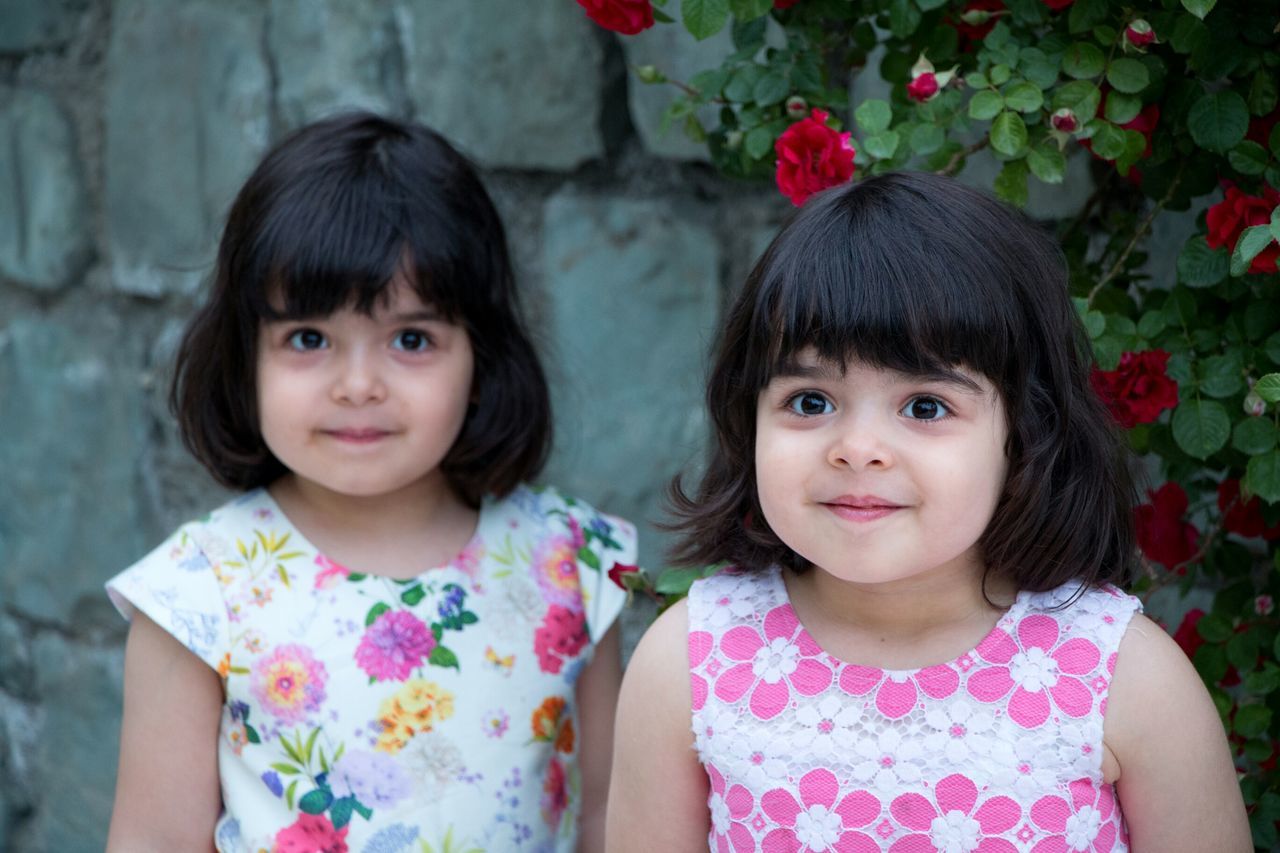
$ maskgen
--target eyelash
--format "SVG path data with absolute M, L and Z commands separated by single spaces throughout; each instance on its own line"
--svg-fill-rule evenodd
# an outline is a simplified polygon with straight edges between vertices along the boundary
M 917 402 L 926 401 L 936 404 L 943 413 L 940 417 L 933 418 L 909 418 L 927 423 L 945 420 L 954 417 L 954 413 L 949 405 L 936 396 L 925 394 L 912 396 L 903 407 L 898 410 L 900 414 Z M 783 408 L 791 414 L 801 418 L 815 417 L 829 412 L 824 412 L 813 414 L 808 414 L 795 410 L 795 404 L 807 397 L 816 397 L 821 399 L 829 408 L 832 404 L 825 394 L 811 390 L 804 390 L 788 396 L 783 403 Z
M 313 328 L 305 327 L 291 330 L 285 338 L 285 345 L 292 350 L 298 352 L 310 352 L 328 347 L 328 340 L 323 333 Z M 410 354 L 423 352 L 431 348 L 434 343 L 430 334 L 421 329 L 412 328 L 400 330 L 396 333 L 392 344 L 393 348 Z M 404 338 L 411 335 L 416 336 L 420 339 L 420 345 L 416 347 L 404 347 L 400 346 Z M 302 343 L 301 338 L 310 335 L 316 336 L 321 340 L 318 346 L 307 346 Z

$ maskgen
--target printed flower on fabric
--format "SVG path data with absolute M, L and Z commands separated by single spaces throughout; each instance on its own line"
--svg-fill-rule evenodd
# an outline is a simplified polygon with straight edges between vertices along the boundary
M 762 844 L 764 851 L 817 851 L 838 850 L 844 853 L 878 853 L 880 847 L 872 836 L 857 830 L 872 823 L 880 814 L 881 802 L 867 791 L 855 791 L 842 795 L 838 781 L 830 770 L 820 768 L 806 773 L 798 782 L 799 802 L 789 789 L 779 787 L 765 792 L 760 799 L 761 808 L 779 827 L 766 834 Z
M 886 728 L 874 737 L 866 736 L 858 739 L 851 757 L 853 763 L 852 778 L 862 784 L 888 795 L 906 784 L 916 784 L 922 777 L 921 765 L 926 758 L 921 740 L 915 737 L 905 738 L 899 729 Z
M 401 610 L 388 610 L 377 617 L 367 629 L 355 651 L 355 659 L 360 668 L 374 680 L 385 681 L 404 681 L 429 658 L 437 643 L 431 631 L 421 619 L 409 612 Z
M 692 711 L 698 711 L 704 706 L 708 693 L 708 685 L 705 679 L 697 673 L 697 669 L 705 662 L 711 651 L 714 643 L 713 635 L 707 631 L 689 631 L 688 640 L 688 655 L 690 663 L 691 679 L 691 695 Z
M 331 589 L 347 579 L 350 574 L 350 570 L 343 566 L 322 555 L 317 555 L 314 562 L 322 569 L 316 574 L 313 587 L 317 590 L 326 590 Z
M 579 523 L 571 515 L 568 519 L 570 531 L 568 535 L 548 536 L 539 543 L 534 550 L 532 562 L 532 573 L 547 603 L 575 610 L 582 610 L 582 600 L 578 570 L 577 556 L 585 541 Z
M 750 691 L 749 708 L 758 719 L 767 720 L 777 716 L 789 704 L 791 688 L 808 697 L 820 693 L 832 683 L 833 675 L 830 665 L 819 659 L 823 651 L 801 628 L 790 605 L 780 605 L 765 615 L 762 634 L 753 627 L 741 626 L 730 629 L 720 639 L 720 650 L 724 656 L 735 662 L 716 679 L 714 690 L 717 697 L 726 702 L 735 703 Z
M 906 793 L 895 798 L 889 807 L 894 820 L 914 833 L 898 840 L 889 848 L 891 853 L 912 853 L 929 850 L 952 851 L 975 851 L 979 853 L 1017 853 L 1017 847 L 1008 841 L 990 836 L 1003 834 L 1016 825 L 1021 817 L 1021 807 L 1011 798 L 1004 796 L 989 797 L 979 805 L 979 791 L 974 782 L 961 774 L 954 774 L 939 781 L 934 791 L 933 802 L 920 793 Z
M 1047 790 L 1052 790 L 1057 781 L 1058 759 L 1054 751 L 1046 750 L 1036 741 L 1022 735 L 1019 726 L 1006 720 L 1004 726 L 1003 737 L 995 743 L 982 765 L 986 769 L 993 785 L 1000 790 L 1011 791 L 1020 798 L 1030 799 Z
M 995 746 L 995 717 L 989 711 L 962 699 L 957 699 L 951 702 L 932 707 L 926 712 L 924 720 L 924 747 L 929 754 L 940 756 L 953 765 L 957 766 L 988 754 Z
M 254 696 L 265 709 L 283 722 L 300 722 L 309 713 L 319 710 L 326 697 L 325 687 L 328 675 L 324 664 L 315 658 L 308 647 L 293 644 L 276 647 L 269 655 L 256 661 L 252 669 L 250 689 Z
M 852 747 L 856 739 L 857 728 L 862 718 L 862 710 L 833 693 L 827 695 L 816 705 L 809 703 L 803 704 L 796 712 L 796 730 L 790 739 L 795 750 L 811 750 L 819 756 L 833 756 Z
M 732 775 L 736 778 L 742 778 L 751 787 L 757 790 L 775 783 L 777 779 L 785 778 L 794 755 L 788 739 L 779 737 L 763 740 L 733 727 L 733 721 L 721 717 L 715 723 L 717 730 L 724 734 L 728 741 L 726 751 L 732 758 Z
M 811 195 L 822 190 L 849 181 L 855 170 L 854 162 L 855 152 L 849 132 L 838 132 L 828 126 L 829 113 L 815 108 L 808 117 L 794 123 L 781 134 L 774 145 L 777 157 L 775 178 L 779 190 L 790 199 L 795 206 L 801 206 Z
M 1098 648 L 1088 640 L 1078 637 L 1058 645 L 1060 631 L 1056 620 L 1048 616 L 1037 614 L 1023 617 L 1015 628 L 1016 640 L 1002 629 L 994 630 L 976 649 L 982 658 L 997 665 L 976 671 L 967 680 L 968 693 L 980 701 L 989 703 L 1001 700 L 1012 692 L 1008 705 L 1008 716 L 1024 728 L 1036 728 L 1048 719 L 1052 705 L 1072 717 L 1082 717 L 1092 710 L 1094 697 L 1091 690 L 1079 677 L 1093 672 L 1102 658 Z
M 743 594 L 742 589 L 751 589 L 754 581 L 751 575 L 742 575 L 735 578 L 726 574 L 719 577 L 724 577 L 723 586 L 718 587 L 722 594 L 716 598 L 710 611 L 706 616 L 706 623 L 709 628 L 716 630 L 731 624 L 739 624 L 748 619 L 754 611 L 755 603 L 749 594 Z
M 569 804 L 568 780 L 565 768 L 558 758 L 552 758 L 548 765 L 547 773 L 544 779 L 542 797 L 540 802 L 542 815 L 547 825 L 553 829 L 557 828 Z
M 1069 785 L 1070 801 L 1058 796 L 1045 796 L 1033 804 L 1030 811 L 1032 820 L 1039 828 L 1054 834 L 1037 842 L 1030 853 L 1109 853 L 1115 846 L 1117 834 L 1113 816 L 1116 806 L 1112 788 L 1106 784 L 1096 787 L 1087 780 L 1081 779 Z
M 327 780 L 335 798 L 353 797 L 366 807 L 372 809 L 388 808 L 412 793 L 413 781 L 391 756 L 356 749 L 346 752 L 330 769 Z
M 433 682 L 417 679 L 406 682 L 398 692 L 382 702 L 379 709 L 378 720 L 382 730 L 377 740 L 376 749 L 394 754 L 399 751 L 417 734 L 429 731 L 440 722 L 452 716 L 454 712 L 454 695 Z
M 431 792 L 432 797 L 439 797 L 448 785 L 456 780 L 466 769 L 461 749 L 443 734 L 433 731 L 420 734 L 407 745 L 398 758 L 412 779 Z
M 556 750 L 567 754 L 573 752 L 574 732 L 571 715 L 567 713 L 565 698 L 558 696 L 552 696 L 546 698 L 532 714 L 531 718 L 532 740 L 553 743 Z
M 588 643 L 588 634 L 585 621 L 585 614 L 580 610 L 573 610 L 557 605 L 548 607 L 543 623 L 534 633 L 534 648 L 541 670 L 546 673 L 555 674 L 560 672 L 566 659 L 574 658 Z
M 960 677 L 958 672 L 949 665 L 938 665 L 925 668 L 913 673 L 895 674 L 874 668 L 847 664 L 840 670 L 839 685 L 847 693 L 854 696 L 863 696 L 875 691 L 875 707 L 882 714 L 891 719 L 898 719 L 906 715 L 916 706 L 918 694 L 922 692 L 934 699 L 944 699 L 954 693 L 959 687 Z
M 348 846 L 345 840 L 350 828 L 346 825 L 341 829 L 335 829 L 329 818 L 324 815 L 301 814 L 295 823 L 277 832 L 273 853 L 346 853 Z
M 727 788 L 724 776 L 711 764 L 705 766 L 711 783 L 708 801 L 712 827 L 712 835 L 717 853 L 754 851 L 755 843 L 751 833 L 742 822 L 751 814 L 755 807 L 754 797 L 747 788 L 739 784 Z

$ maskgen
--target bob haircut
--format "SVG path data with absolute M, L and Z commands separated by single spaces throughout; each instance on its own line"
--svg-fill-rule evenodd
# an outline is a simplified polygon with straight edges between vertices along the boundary
M 811 199 L 776 237 L 752 271 L 720 331 L 706 397 L 715 433 L 711 456 L 697 492 L 689 496 L 676 477 L 670 495 L 677 520 L 669 526 L 682 534 L 672 553 L 677 563 L 700 565 L 724 561 L 754 571 L 776 563 L 799 572 L 810 567 L 769 529 L 758 500 L 754 454 L 758 394 L 805 348 L 842 367 L 853 361 L 914 375 L 937 375 L 960 365 L 985 375 L 1001 393 L 1008 422 L 1008 476 L 993 516 L 978 543 L 988 576 L 1005 577 L 1025 590 L 1042 591 L 1073 581 L 1127 583 L 1134 566 L 1133 486 L 1125 452 L 1109 415 L 1089 386 L 1090 348 L 1068 294 L 1065 261 L 1053 240 L 1023 215 L 951 179 L 927 174 L 898 172 L 831 189 Z
M 542 469 L 552 433 L 547 383 L 522 321 L 502 223 L 473 166 L 438 134 L 419 124 L 395 121 L 367 113 L 351 113 L 314 123 L 293 133 L 267 154 L 235 198 L 220 242 L 210 297 L 188 325 L 179 349 L 169 400 L 187 447 L 220 484 L 239 490 L 267 485 L 287 471 L 266 446 L 260 433 L 256 383 L 258 333 L 262 321 L 322 317 L 349 305 L 367 314 L 374 310 L 397 271 L 404 270 L 422 300 L 465 329 L 475 355 L 472 400 L 459 436 L 440 466 L 462 499 L 476 505 L 484 494 L 503 495 Z

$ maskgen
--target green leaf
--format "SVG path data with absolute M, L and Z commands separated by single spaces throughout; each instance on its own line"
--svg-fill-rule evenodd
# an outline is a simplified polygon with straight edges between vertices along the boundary
M 1234 170 L 1246 175 L 1259 175 L 1263 174 L 1270 159 L 1270 154 L 1264 147 L 1257 143 L 1246 139 L 1229 151 L 1228 160 Z
M 1264 69 L 1259 69 L 1255 74 L 1247 98 L 1248 106 L 1251 114 L 1260 117 L 1268 115 L 1275 108 L 1278 99 L 1277 84 L 1273 76 Z
M 990 135 L 991 144 L 994 150 L 1007 156 L 1013 156 L 1020 152 L 1027 144 L 1028 135 L 1025 123 L 1021 116 L 1011 111 L 1006 110 L 999 115 L 992 124 Z
M 684 596 L 693 582 L 703 577 L 705 573 L 704 569 L 694 568 L 670 568 L 662 571 L 655 580 L 654 589 L 658 594 L 666 596 Z
M 1263 735 L 1271 724 L 1272 712 L 1269 708 L 1261 704 L 1242 705 L 1236 712 L 1233 728 L 1235 733 L 1247 738 L 1257 737 Z
M 1257 381 L 1253 387 L 1253 391 L 1259 395 L 1262 399 L 1269 403 L 1275 403 L 1280 402 L 1280 373 L 1270 373 L 1263 376 Z
M 1225 445 L 1230 435 L 1231 422 L 1223 406 L 1215 401 L 1188 400 L 1177 407 L 1172 418 L 1172 430 L 1175 442 L 1183 451 L 1194 458 L 1204 460 Z
M 1101 74 L 1106 66 L 1106 58 L 1102 51 L 1095 45 L 1089 42 L 1076 42 L 1064 53 L 1062 63 L 1062 71 L 1069 76 L 1078 79 L 1094 78 Z
M 749 157 L 756 160 L 763 159 L 774 146 L 775 139 L 771 128 L 767 126 L 760 126 L 753 129 L 746 134 L 743 144 L 745 150 Z
M 1150 82 L 1150 75 L 1148 69 L 1143 63 L 1136 59 L 1126 57 L 1114 60 L 1108 68 L 1106 78 L 1115 90 L 1124 93 L 1135 94 L 1144 90 Z
M 1006 162 L 992 185 L 997 196 L 1010 203 L 1019 206 L 1024 206 L 1028 198 L 1027 182 L 1028 170 L 1028 165 L 1025 159 Z
M 871 99 L 865 101 L 857 107 L 854 113 L 855 122 L 860 131 L 865 134 L 873 134 L 887 129 L 892 121 L 892 111 L 890 105 L 884 100 Z
M 1027 161 L 1031 171 L 1038 179 L 1047 184 L 1059 184 L 1063 182 L 1066 165 L 1066 159 L 1064 155 L 1055 145 L 1040 145 L 1030 149 L 1027 156 Z
M 1101 99 L 1100 89 L 1092 82 L 1085 80 L 1078 80 L 1067 83 L 1059 88 L 1052 99 L 1052 110 L 1066 108 L 1071 109 L 1081 123 L 1087 123 L 1096 115 Z
M 752 21 L 768 13 L 774 6 L 772 0 L 730 0 L 730 10 L 733 16 L 740 22 Z
M 453 651 L 442 645 L 436 645 L 428 658 L 428 663 L 435 666 L 449 668 L 460 669 L 457 656 Z
M 1264 669 L 1260 671 L 1249 673 L 1244 680 L 1246 690 L 1253 695 L 1265 695 L 1280 688 L 1280 668 L 1271 663 L 1267 663 Z M 1270 753 L 1270 744 L 1267 744 L 1268 754 Z
M 998 64 L 989 69 L 989 74 L 992 84 L 996 86 L 1002 86 L 1009 81 L 1012 73 L 1010 67 L 1006 64 Z
M 899 38 L 907 38 L 915 32 L 921 22 L 922 14 L 915 4 L 909 0 L 890 0 L 889 13 L 889 22 L 891 34 Z
M 1192 105 L 1187 118 L 1188 128 L 1194 141 L 1201 147 L 1213 152 L 1224 154 L 1244 139 L 1248 126 L 1248 109 L 1243 97 L 1231 90 L 1224 90 L 1204 95 Z
M 1280 502 L 1280 451 L 1273 450 L 1267 453 L 1254 456 L 1249 460 L 1246 470 L 1246 475 L 1243 482 L 1247 489 L 1269 504 Z
M 1196 624 L 1197 633 L 1206 641 L 1212 643 L 1225 643 L 1235 632 L 1230 620 L 1220 614 L 1211 613 L 1202 617 Z
M 779 103 L 786 99 L 791 91 L 790 83 L 786 75 L 776 70 L 770 70 L 757 81 L 753 89 L 753 101 L 762 106 L 767 106 Z
M 965 82 L 968 87 L 977 90 L 986 89 L 990 84 L 989 80 L 986 75 L 980 72 L 974 72 L 967 74 L 964 78 Z
M 426 594 L 423 588 L 419 583 L 403 591 L 400 596 L 401 600 L 410 607 L 415 606 L 424 598 Z
M 1153 311 L 1144 312 L 1137 325 L 1137 333 L 1143 338 L 1149 341 L 1153 339 L 1167 327 L 1167 318 L 1161 311 Z
M 1224 354 L 1203 359 L 1200 363 L 1201 389 L 1205 394 L 1217 398 L 1229 397 L 1237 393 L 1244 387 L 1243 364 L 1239 355 Z
M 728 21 L 729 13 L 729 0 L 681 0 L 681 15 L 685 28 L 699 41 L 706 39 L 720 31 Z
M 364 580 L 367 576 L 367 575 L 363 573 L 352 572 L 347 575 L 347 582 L 359 582 Z
M 1115 160 L 1124 154 L 1126 146 L 1125 132 L 1113 124 L 1102 120 L 1096 120 L 1090 124 L 1095 128 L 1091 140 L 1092 150 L 1095 155 L 1107 160 Z
M 1277 239 L 1272 235 L 1270 224 L 1247 227 L 1242 231 L 1231 257 L 1230 270 L 1232 276 L 1241 276 L 1247 273 L 1255 257 Z
M 1140 112 L 1142 107 L 1141 99 L 1133 95 L 1115 91 L 1108 95 L 1104 109 L 1104 117 L 1110 122 L 1121 125 L 1133 120 Z
M 320 728 L 316 728 L 308 738 L 305 744 L 303 751 L 304 756 L 308 765 L 310 764 L 313 753 L 315 742 L 320 732 Z
M 332 805 L 330 812 L 331 822 L 335 829 L 342 829 L 350 820 L 352 815 L 355 798 L 351 796 L 347 796 L 336 800 Z
M 989 90 L 984 90 L 976 93 L 970 101 L 968 112 L 970 117 L 977 120 L 990 120 L 999 114 L 1004 108 L 1004 99 L 999 93 Z
M 1105 22 L 1110 11 L 1110 0 L 1076 0 L 1069 13 L 1068 18 L 1070 32 L 1074 34 L 1088 31 Z
M 597 572 L 601 570 L 601 562 L 597 554 L 587 546 L 583 545 L 576 554 L 580 561 Z
M 290 784 L 286 790 L 286 800 L 287 808 L 291 810 L 294 808 L 294 800 L 297 788 L 300 781 L 295 779 Z
M 270 765 L 273 769 L 285 775 L 300 775 L 303 771 L 293 765 L 281 762 L 271 763 Z
M 1083 323 L 1090 338 L 1095 339 L 1099 337 L 1104 331 L 1106 326 L 1106 317 L 1102 312 L 1094 310 L 1090 310 L 1083 316 Z
M 366 616 L 364 625 L 371 626 L 377 619 L 380 616 L 391 609 L 386 603 L 378 602 L 371 607 Z
M 1182 7 L 1199 19 L 1203 20 L 1216 4 L 1218 0 L 1181 0 Z
M 1210 287 L 1217 284 L 1228 276 L 1230 260 L 1225 248 L 1210 249 L 1204 236 L 1194 236 L 1185 243 L 1177 259 L 1178 280 L 1190 287 Z
M 314 815 L 321 814 L 327 809 L 333 800 L 333 796 L 329 791 L 318 789 L 305 794 L 299 801 L 298 806 L 299 810 L 305 813 Z
M 895 155 L 900 139 L 900 134 L 896 131 L 889 130 L 873 135 L 864 137 L 862 141 L 865 152 L 878 159 L 890 159 Z
M 1279 431 L 1273 421 L 1265 417 L 1248 417 L 1236 423 L 1233 432 L 1232 444 L 1238 450 L 1247 455 L 1253 456 L 1266 453 L 1275 448 Z
M 1036 85 L 1025 81 L 1012 85 L 1004 94 L 1004 103 L 1011 109 L 1025 113 L 1033 112 L 1039 110 L 1044 102 L 1043 93 Z
M 247 742 L 256 744 L 261 742 L 261 737 L 254 727 L 246 723 L 245 726 Z
M 941 148 L 945 141 L 945 134 L 941 127 L 933 124 L 922 124 L 913 129 L 909 138 L 910 147 L 916 154 L 927 155 L 933 153 Z
M 1024 47 L 1020 52 L 1019 68 L 1026 79 L 1042 90 L 1048 90 L 1057 80 L 1060 67 L 1060 57 L 1054 60 L 1043 50 L 1033 47 Z
M 934 9 L 939 8 L 947 4 L 948 0 L 915 0 L 917 6 L 924 11 L 930 11 Z
M 1256 634 L 1247 631 L 1234 634 L 1227 642 L 1227 653 L 1229 662 L 1242 672 L 1250 672 L 1255 668 L 1258 651 L 1258 639 Z

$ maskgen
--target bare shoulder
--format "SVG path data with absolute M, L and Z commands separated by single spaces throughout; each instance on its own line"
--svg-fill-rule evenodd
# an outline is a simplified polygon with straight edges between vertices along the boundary
M 647 630 L 636 647 L 625 672 L 623 692 L 633 700 L 660 703 L 664 710 L 674 715 L 682 715 L 687 728 L 691 708 L 688 669 L 688 623 L 687 600 L 681 600 L 662 613 Z
M 1118 764 L 1117 792 L 1124 809 L 1135 851 L 1252 851 L 1247 817 L 1221 719 L 1208 692 L 1190 661 L 1168 634 L 1146 616 L 1135 615 L 1121 641 L 1104 720 L 1104 743 Z

